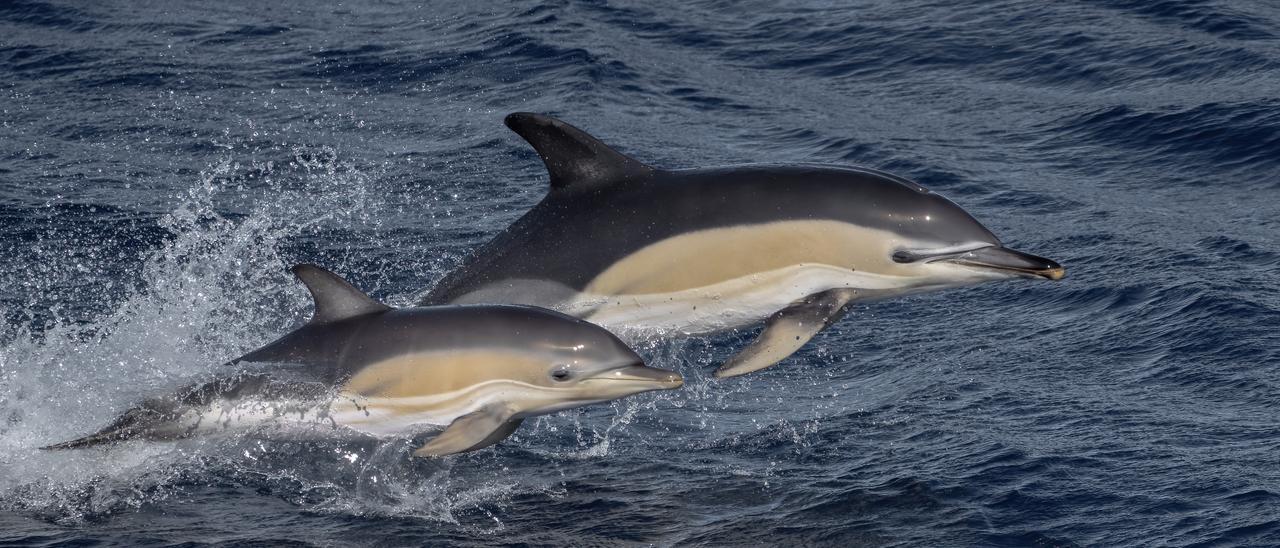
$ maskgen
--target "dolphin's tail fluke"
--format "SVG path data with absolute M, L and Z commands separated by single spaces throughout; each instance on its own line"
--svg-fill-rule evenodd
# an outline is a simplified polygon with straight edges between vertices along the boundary
M 42 447 L 41 450 L 57 450 L 76 449 L 114 443 L 132 439 L 148 439 L 161 437 L 154 427 L 172 418 L 171 414 L 160 411 L 150 406 L 144 405 L 129 410 L 107 426 L 92 434 L 79 438 Z

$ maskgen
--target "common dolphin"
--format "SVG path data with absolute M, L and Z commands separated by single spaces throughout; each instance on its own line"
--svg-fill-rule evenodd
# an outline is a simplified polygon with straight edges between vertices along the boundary
M 585 321 L 548 310 L 522 305 L 449 306 L 393 309 L 368 297 L 338 276 L 313 265 L 297 265 L 292 271 L 306 285 L 315 301 L 315 314 L 308 324 L 232 362 L 271 362 L 271 371 L 250 371 L 190 387 L 169 397 L 150 400 L 130 410 L 99 432 L 44 449 L 71 449 L 136 438 L 159 440 L 180 438 L 196 434 L 282 423 L 301 423 L 324 429 L 347 429 L 378 436 L 405 436 L 423 431 L 423 425 L 449 425 L 440 434 L 414 452 L 419 456 L 439 456 L 484 448 L 510 436 L 524 418 L 621 398 L 632 394 L 679 387 L 683 381 L 677 373 L 645 366 L 641 358 L 610 332 Z
M 758 338 L 715 371 L 717 377 L 736 376 L 774 365 L 804 345 L 811 337 L 840 318 L 852 302 L 1010 278 L 1061 279 L 1065 271 L 1057 262 L 1004 247 L 996 236 L 956 204 L 910 180 L 873 169 L 823 166 L 751 166 L 682 170 L 655 169 L 623 154 L 567 123 L 545 115 L 515 112 L 504 119 L 507 126 L 533 146 L 549 172 L 551 190 L 541 202 L 476 252 L 423 297 L 422 304 L 465 303 L 521 303 L 552 308 L 620 332 L 678 332 L 695 336 L 766 323 Z

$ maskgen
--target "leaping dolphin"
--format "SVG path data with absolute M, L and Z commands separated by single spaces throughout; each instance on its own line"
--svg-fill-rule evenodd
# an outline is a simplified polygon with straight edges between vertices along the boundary
M 659 170 L 622 154 L 582 131 L 550 116 L 517 112 L 506 117 L 505 124 L 532 145 L 549 171 L 551 190 L 538 205 L 473 254 L 463 266 L 445 277 L 421 299 L 422 304 L 465 303 L 522 303 L 555 309 L 620 332 L 673 332 L 707 334 L 766 322 L 760 336 L 714 372 L 717 377 L 735 376 L 766 368 L 784 359 L 841 316 L 854 300 L 886 297 L 1010 278 L 1061 279 L 1065 269 L 1054 261 L 1003 247 L 998 238 L 956 204 L 908 179 L 866 168 L 815 166 L 752 166 L 683 170 Z
M 422 432 L 424 425 L 449 425 L 443 432 L 414 452 L 418 456 L 440 456 L 483 448 L 507 438 L 526 418 L 654 390 L 672 389 L 683 385 L 678 373 L 644 366 L 641 358 L 607 330 L 557 312 L 521 305 L 480 305 L 393 309 L 372 299 L 332 273 L 312 265 L 298 265 L 292 270 L 315 298 L 315 314 L 308 324 L 232 362 L 267 362 L 292 365 L 234 375 L 181 390 L 169 397 L 151 400 L 132 409 L 96 433 L 44 449 L 71 449 L 130 439 L 168 440 L 204 433 L 282 423 L 301 423 L 324 429 L 344 429 L 380 436 L 403 436 Z

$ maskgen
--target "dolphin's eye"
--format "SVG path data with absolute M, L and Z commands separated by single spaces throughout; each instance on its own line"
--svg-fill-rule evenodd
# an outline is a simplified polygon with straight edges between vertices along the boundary
M 563 382 L 569 380 L 571 376 L 571 372 L 567 366 L 559 366 L 552 371 L 550 375 L 552 379 L 559 382 Z
M 903 264 L 916 262 L 926 257 L 918 253 L 906 250 L 897 250 L 892 255 L 892 260 L 897 263 Z

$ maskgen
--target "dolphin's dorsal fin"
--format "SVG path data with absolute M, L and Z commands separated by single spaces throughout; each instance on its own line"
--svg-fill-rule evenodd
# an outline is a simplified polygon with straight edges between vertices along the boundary
M 508 115 L 504 121 L 508 127 L 527 141 L 537 152 L 545 164 L 550 176 L 550 182 L 553 189 L 574 191 L 601 188 L 624 181 L 645 177 L 653 173 L 653 168 L 616 151 L 585 132 L 553 117 L 539 114 L 519 112 Z
M 290 269 L 307 288 L 313 297 L 315 306 L 315 313 L 309 324 L 328 323 L 371 313 L 392 310 L 390 307 L 371 298 L 340 277 L 320 267 L 310 264 L 299 264 Z

